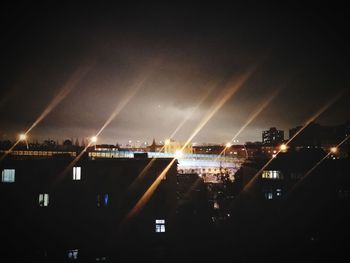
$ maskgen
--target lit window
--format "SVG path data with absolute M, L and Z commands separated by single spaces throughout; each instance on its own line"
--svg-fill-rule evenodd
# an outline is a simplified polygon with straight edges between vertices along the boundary
M 155 222 L 155 232 L 158 233 L 164 233 L 165 231 L 165 220 L 163 219 L 156 219 Z
M 81 167 L 73 167 L 73 180 L 81 180 Z
M 276 189 L 276 196 L 280 196 L 278 197 L 282 196 L 282 190 L 280 189 Z
M 68 250 L 67 255 L 68 259 L 72 261 L 75 260 L 79 259 L 78 258 L 78 251 L 79 253 L 78 249 L 70 249 L 72 250 Z
M 107 194 L 98 194 L 97 197 L 97 207 L 107 207 L 109 202 L 109 195 Z
M 39 206 L 48 206 L 49 202 L 49 194 L 39 194 Z
M 215 210 L 216 209 L 219 209 L 220 207 L 218 202 L 214 202 L 213 206 Z
M 2 182 L 7 183 L 11 183 L 15 182 L 15 169 L 3 169 L 2 172 Z

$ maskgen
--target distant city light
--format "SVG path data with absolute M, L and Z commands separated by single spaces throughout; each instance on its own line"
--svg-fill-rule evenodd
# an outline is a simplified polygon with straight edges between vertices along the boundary
M 227 143 L 226 144 L 227 149 L 228 148 L 231 147 L 231 143 L 229 142 Z
M 19 135 L 19 141 L 24 141 L 26 144 L 27 149 L 29 149 L 29 146 L 27 140 L 27 135 L 23 133 Z
M 282 144 L 280 147 L 280 150 L 283 152 L 285 152 L 287 149 L 288 148 L 286 144 Z
M 97 138 L 98 137 L 95 136 L 91 137 L 91 141 L 92 143 L 96 143 L 97 142 Z
M 331 147 L 330 149 L 331 153 L 337 153 L 338 152 L 338 148 L 336 147 Z
M 20 134 L 19 136 L 19 140 L 24 141 L 28 138 L 27 137 L 26 134 Z
M 170 139 L 166 139 L 165 141 L 165 145 L 169 145 L 170 143 Z

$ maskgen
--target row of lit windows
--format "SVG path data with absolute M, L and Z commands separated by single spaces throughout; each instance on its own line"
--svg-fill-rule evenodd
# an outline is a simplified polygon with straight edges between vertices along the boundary
M 6 183 L 14 183 L 15 181 L 15 169 L 3 169 L 2 172 L 1 178 L 1 182 Z M 73 180 L 81 180 L 81 167 L 73 167 Z
M 109 195 L 105 193 L 106 194 L 98 194 L 97 197 L 97 207 L 107 207 L 109 203 Z M 47 193 L 42 193 L 40 194 L 39 195 L 39 206 L 46 207 L 49 205 L 49 194 Z
M 15 181 L 15 169 L 3 169 L 2 172 L 2 177 L 1 182 L 6 183 L 14 183 Z M 81 167 L 73 167 L 73 174 L 72 179 L 75 181 L 80 181 L 82 177 L 81 174 Z M 166 180 L 166 175 L 164 175 L 162 180 Z
M 267 179 L 283 179 L 283 176 L 281 172 L 280 171 L 270 170 L 264 170 L 262 173 L 262 178 Z

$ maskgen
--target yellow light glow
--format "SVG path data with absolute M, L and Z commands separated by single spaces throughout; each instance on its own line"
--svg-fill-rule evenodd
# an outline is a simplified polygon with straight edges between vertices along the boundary
M 285 152 L 287 149 L 287 145 L 286 144 L 282 144 L 280 147 L 280 151 Z
M 93 143 L 97 142 L 97 138 L 98 137 L 95 136 L 91 137 L 91 142 L 93 142 Z
M 19 140 L 24 141 L 28 138 L 27 137 L 26 134 L 20 134 L 19 136 Z
M 165 141 L 165 145 L 169 145 L 170 143 L 170 139 L 166 139 Z
M 232 146 L 230 142 L 226 143 L 226 148 L 228 148 Z
M 337 153 L 338 152 L 338 148 L 336 147 L 331 147 L 330 151 L 332 152 L 330 153 Z
M 175 156 L 176 158 L 180 158 L 184 155 L 183 154 L 182 150 L 179 149 L 175 151 Z

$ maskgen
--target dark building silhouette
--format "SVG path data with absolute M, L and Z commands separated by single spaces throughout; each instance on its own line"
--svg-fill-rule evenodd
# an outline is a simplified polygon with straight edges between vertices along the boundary
M 291 139 L 294 135 L 295 137 L 291 142 L 291 145 L 297 146 L 310 147 L 323 147 L 328 148 L 337 145 L 350 134 L 350 122 L 348 121 L 347 123 L 339 125 L 331 126 L 324 126 L 317 123 L 311 123 L 302 130 L 302 126 L 298 126 L 289 130 L 289 136 Z
M 231 235 L 228 239 L 233 248 L 237 247 L 241 249 L 237 256 L 238 261 L 256 262 L 260 258 L 272 258 L 279 262 L 284 260 L 288 262 L 313 262 L 325 259 L 337 260 L 347 255 L 348 237 L 350 230 L 348 209 L 350 202 L 349 158 L 337 159 L 327 158 L 320 162 L 327 154 L 321 148 L 304 148 L 297 151 L 289 151 L 285 153 L 281 153 L 266 166 L 266 161 L 252 160 L 241 167 L 239 172 L 246 178 L 244 183 L 246 187 L 237 200 L 232 202 L 231 209 L 231 224 L 228 231 Z M 254 253 L 250 254 L 253 248 Z
M 282 130 L 278 130 L 274 127 L 273 127 L 268 130 L 262 132 L 262 143 L 265 145 L 277 145 L 283 143 L 284 139 L 284 131 Z
M 156 144 L 155 138 L 154 140 L 153 138 L 152 144 L 147 147 L 148 151 L 153 152 L 162 152 L 160 151 L 164 152 L 164 145 L 160 144 Z
M 0 258 L 12 261 L 19 259 L 25 259 L 31 262 L 39 262 L 43 261 L 52 262 L 81 262 L 112 261 L 128 258 L 137 258 L 147 254 L 162 254 L 166 248 L 164 239 L 171 240 L 174 231 L 173 224 L 177 208 L 176 187 L 176 162 L 172 164 L 165 178 L 161 180 L 159 185 L 143 209 L 134 217 L 129 220 L 125 220 L 127 215 L 149 187 L 169 164 L 171 159 L 156 159 L 153 164 L 142 176 L 138 177 L 143 170 L 151 160 L 141 156 L 141 158 L 97 159 L 93 160 L 84 155 L 66 174 L 61 173 L 73 161 L 72 157 L 62 155 L 49 157 L 8 156 L 0 165 L 2 176 L 0 186 L 0 210 L 2 215 L 0 221 L 4 227 L 1 233 L 3 243 Z

